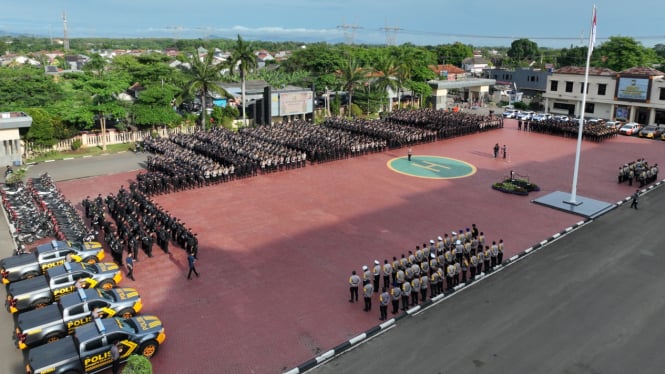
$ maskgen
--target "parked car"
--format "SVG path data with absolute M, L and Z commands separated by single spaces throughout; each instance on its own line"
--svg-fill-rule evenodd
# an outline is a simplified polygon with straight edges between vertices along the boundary
M 660 138 L 663 133 L 665 129 L 665 126 L 653 125 L 648 125 L 643 128 L 638 132 L 638 136 L 642 138 L 655 139 L 656 139 Z
M 631 122 L 623 125 L 619 130 L 619 134 L 625 135 L 632 136 L 637 134 L 641 127 L 641 125 L 637 123 L 633 122 Z
M 504 118 L 516 118 L 516 117 L 520 112 L 520 111 L 516 109 L 512 109 L 508 108 L 502 114 Z
M 538 113 L 532 116 L 532 120 L 540 122 L 545 121 L 553 117 L 548 113 Z
M 624 123 L 620 121 L 607 121 L 609 122 L 605 122 L 605 127 L 614 129 L 618 129 L 623 126 Z
M 585 124 L 604 124 L 605 122 L 605 120 L 598 118 L 585 118 Z
M 531 120 L 534 114 L 534 112 L 532 111 L 523 111 L 525 112 L 521 112 L 515 117 L 519 120 L 525 121 L 527 120 Z
M 566 115 L 555 115 L 553 118 L 553 119 L 558 121 L 565 122 L 569 121 L 570 118 Z

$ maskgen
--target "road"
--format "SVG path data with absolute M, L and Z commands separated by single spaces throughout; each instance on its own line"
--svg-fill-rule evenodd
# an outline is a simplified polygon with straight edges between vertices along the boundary
M 665 275 L 665 254 L 662 247 L 662 228 L 665 223 L 665 189 L 661 186 L 642 197 L 638 212 L 626 204 L 456 295 L 415 316 L 400 320 L 395 327 L 311 371 L 310 374 L 343 373 L 517 373 L 662 373 L 665 362 L 662 349 L 665 333 L 661 321 L 665 311 Z

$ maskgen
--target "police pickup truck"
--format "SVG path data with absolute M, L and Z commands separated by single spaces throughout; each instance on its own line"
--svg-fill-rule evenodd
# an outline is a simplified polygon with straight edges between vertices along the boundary
M 44 275 L 9 284 L 7 291 L 7 296 L 5 304 L 9 312 L 14 313 L 45 306 L 57 300 L 62 296 L 75 291 L 78 286 L 84 288 L 97 288 L 110 289 L 119 283 L 122 278 L 122 274 L 117 264 L 113 263 L 99 263 L 90 265 L 82 263 L 66 263 L 64 265 L 48 269 Z
M 130 318 L 139 313 L 142 308 L 141 299 L 136 289 L 130 288 L 115 288 L 110 290 L 94 289 L 79 289 L 75 292 L 62 297 L 58 303 L 51 304 L 46 307 L 22 313 L 17 317 L 17 326 L 15 330 L 15 339 L 18 348 L 23 349 L 58 340 L 69 334 L 73 333 L 75 328 L 91 322 L 94 318 L 117 317 Z
M 140 354 L 148 358 L 152 357 L 166 338 L 162 323 L 156 316 L 139 316 L 128 319 L 118 318 L 96 319 L 91 323 L 76 328 L 74 334 L 54 342 L 33 348 L 28 351 L 26 362 L 26 374 L 81 374 L 98 373 L 112 366 L 111 347 L 116 341 L 119 345 L 120 362 L 126 362 L 131 354 Z
M 9 257 L 0 260 L 0 273 L 2 276 L 2 283 L 7 284 L 15 281 L 32 278 L 41 274 L 49 268 L 61 265 L 69 259 L 76 262 L 94 263 L 100 261 L 104 258 L 104 252 L 100 242 L 90 242 L 76 243 L 65 241 L 54 241 L 37 246 L 33 252 Z

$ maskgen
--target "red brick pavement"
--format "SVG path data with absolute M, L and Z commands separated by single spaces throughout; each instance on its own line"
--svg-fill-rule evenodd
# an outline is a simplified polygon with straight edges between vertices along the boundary
M 531 203 L 534 198 L 557 190 L 570 192 L 576 140 L 572 139 L 517 131 L 515 121 L 508 120 L 505 129 L 413 147 L 414 154 L 439 155 L 464 160 L 479 168 L 476 174 L 467 178 L 448 180 L 419 179 L 392 172 L 385 165 L 390 158 L 406 156 L 402 149 L 246 179 L 224 184 L 157 197 L 157 201 L 199 233 L 201 278 L 186 280 L 187 261 L 183 250 L 173 250 L 169 256 L 156 249 L 153 259 L 143 256 L 135 268 L 137 282 L 123 281 L 124 286 L 137 286 L 144 300 L 144 313 L 153 313 L 164 319 L 168 339 L 152 362 L 157 373 L 277 373 L 293 367 L 376 325 L 378 321 L 378 305 L 369 313 L 363 313 L 361 304 L 348 304 L 347 278 L 351 270 L 378 259 L 391 258 L 443 233 L 477 224 L 490 240 L 505 239 L 508 257 L 581 220 L 576 216 Z M 662 161 L 664 142 L 621 137 L 602 143 L 584 142 L 578 188 L 579 195 L 613 203 L 631 194 L 634 188 L 616 183 L 616 171 L 621 164 L 644 156 L 650 163 Z M 88 194 L 116 192 L 121 184 L 127 186 L 135 173 L 128 173 L 59 183 L 59 187 L 74 201 L 79 201 Z M 528 177 L 542 189 L 525 198 L 491 190 L 490 185 L 508 175 L 511 169 Z M 508 159 L 493 159 L 491 149 L 495 142 L 508 145 Z

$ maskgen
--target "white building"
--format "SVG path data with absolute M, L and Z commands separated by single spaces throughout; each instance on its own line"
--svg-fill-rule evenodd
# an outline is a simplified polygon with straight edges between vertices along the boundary
M 646 67 L 637 67 L 618 72 L 605 68 L 590 68 L 587 90 L 586 107 L 582 116 L 589 117 L 636 122 L 643 124 L 665 123 L 665 73 Z M 580 110 L 583 90 L 584 76 L 584 67 L 564 67 L 555 71 L 548 77 L 546 91 L 543 96 L 546 110 L 551 113 L 578 116 L 582 114 Z

